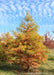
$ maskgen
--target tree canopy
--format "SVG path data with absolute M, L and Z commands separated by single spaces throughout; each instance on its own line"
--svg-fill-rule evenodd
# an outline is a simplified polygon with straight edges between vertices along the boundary
M 12 36 L 8 33 L 1 36 L 3 36 L 1 40 L 3 42 L 1 42 L 5 52 L 6 52 L 7 55 L 9 59 L 8 58 L 8 62 L 12 63 L 19 64 L 21 68 L 26 69 L 28 72 L 30 67 L 38 66 L 43 62 L 45 62 L 47 58 L 47 54 L 48 52 L 46 48 L 43 44 L 43 37 L 42 36 L 38 34 L 38 25 L 36 25 L 36 23 L 33 19 L 29 12 L 28 11 L 25 17 L 21 23 L 19 27 L 18 29 L 17 27 L 17 31 L 13 31 L 14 36 Z

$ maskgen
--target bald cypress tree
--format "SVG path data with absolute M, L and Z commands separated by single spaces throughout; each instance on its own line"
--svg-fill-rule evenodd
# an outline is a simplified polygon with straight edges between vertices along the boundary
M 32 17 L 28 11 L 24 19 L 21 23 L 19 28 L 16 28 L 18 29 L 16 30 L 20 32 L 14 32 L 13 31 L 15 39 L 13 43 L 13 45 L 11 49 L 12 52 L 13 50 L 12 55 L 12 61 L 15 63 L 20 65 L 23 69 L 27 69 L 28 72 L 29 70 L 29 68 L 32 67 L 37 66 L 41 64 L 41 62 L 45 62 L 47 58 L 47 52 L 48 52 L 46 48 L 43 44 L 42 41 L 43 43 L 43 37 L 38 34 L 38 25 L 36 25 L 36 21 L 35 23 Z

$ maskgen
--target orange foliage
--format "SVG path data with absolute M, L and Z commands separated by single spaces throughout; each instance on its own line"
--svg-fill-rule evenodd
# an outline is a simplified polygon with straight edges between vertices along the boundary
M 23 20 L 19 28 L 16 29 L 20 31 L 18 32 L 20 33 L 16 32 L 13 31 L 14 36 L 12 36 L 8 33 L 4 35 L 2 35 L 3 37 L 1 40 L 2 43 L 3 41 L 3 46 L 2 44 L 3 48 L 7 51 L 5 51 L 7 55 L 7 56 L 9 59 L 10 64 L 12 62 L 16 64 L 19 64 L 23 69 L 27 69 L 28 72 L 30 66 L 31 67 L 37 66 L 41 64 L 41 62 L 45 62 L 45 61 L 47 58 L 47 52 L 48 52 L 46 48 L 43 44 L 43 37 L 41 36 L 37 33 L 38 29 L 38 27 L 34 21 L 33 22 L 32 16 L 28 13 L 27 13 L 24 19 L 24 22 Z

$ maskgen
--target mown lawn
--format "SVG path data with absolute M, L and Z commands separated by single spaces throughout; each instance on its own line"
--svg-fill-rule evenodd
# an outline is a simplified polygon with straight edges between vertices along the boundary
M 50 50 L 49 56 L 47 62 L 46 63 L 41 65 L 39 68 L 40 72 L 46 72 L 50 73 L 51 71 L 52 75 L 54 75 L 54 50 Z
M 17 75 L 17 74 L 11 71 L 6 71 L 0 70 L 0 75 Z

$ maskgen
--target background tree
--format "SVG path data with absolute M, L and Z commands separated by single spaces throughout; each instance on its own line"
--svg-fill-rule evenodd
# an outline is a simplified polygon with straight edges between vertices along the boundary
M 43 43 L 46 47 L 50 49 L 54 49 L 54 43 L 52 35 L 51 36 L 49 32 L 47 32 L 44 36 L 45 39 Z
M 54 34 L 54 31 L 53 32 Z
M 38 66 L 40 64 L 42 63 L 40 62 L 45 62 L 47 58 L 47 52 L 48 52 L 46 48 L 43 44 L 43 37 L 41 36 L 37 33 L 38 31 L 38 24 L 37 26 L 33 19 L 31 15 L 30 15 L 28 11 L 24 19 L 21 23 L 19 28 L 17 28 L 17 32 L 13 31 L 13 32 L 15 39 L 12 44 L 12 48 L 10 50 L 11 56 L 11 60 L 15 63 L 20 65 L 21 67 L 22 68 L 28 71 L 29 71 L 30 66 L 31 67 Z
M 9 52 L 12 44 L 13 39 L 13 35 L 12 37 L 9 32 L 5 33 L 4 34 L 2 33 L 0 37 L 0 56 L 1 60 L 3 60 L 7 62 L 10 62 L 8 61 L 10 58 Z

